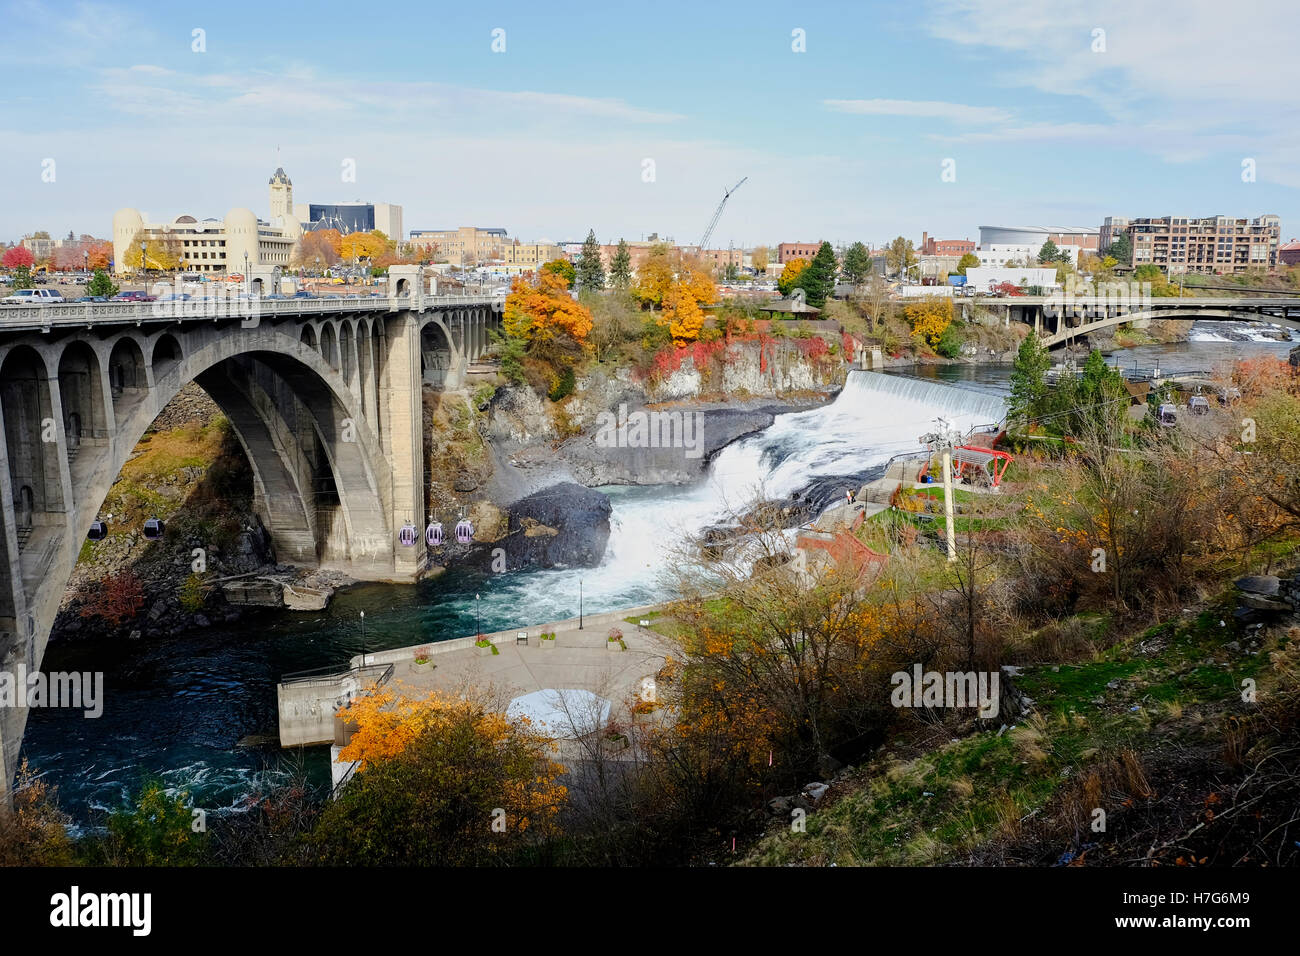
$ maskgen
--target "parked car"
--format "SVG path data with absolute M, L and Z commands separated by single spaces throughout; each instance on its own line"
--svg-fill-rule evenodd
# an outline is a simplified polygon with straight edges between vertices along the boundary
M 105 296 L 91 296 L 88 295 L 77 298 L 75 301 L 80 303 L 85 302 L 107 302 L 110 300 Z
M 157 301 L 165 302 L 182 301 L 188 301 L 193 297 L 188 293 L 182 293 L 178 294 L 174 293 L 167 293 L 157 298 Z
M 318 297 L 315 294 L 306 290 L 297 290 L 291 297 L 295 299 L 314 299 Z
M 113 297 L 112 301 L 127 302 L 151 302 L 156 301 L 156 297 L 148 295 L 146 292 L 138 290 L 128 290 L 120 293 Z
M 23 289 L 16 291 L 0 300 L 3 304 L 12 304 L 21 305 L 61 303 L 66 302 L 61 292 L 55 289 Z

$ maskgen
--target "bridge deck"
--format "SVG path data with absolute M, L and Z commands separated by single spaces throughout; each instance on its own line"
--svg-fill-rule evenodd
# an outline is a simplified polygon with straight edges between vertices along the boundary
M 84 327 L 92 325 L 139 325 L 146 322 L 196 322 L 227 318 L 316 317 L 333 314 L 364 312 L 391 312 L 410 309 L 421 310 L 490 305 L 502 299 L 489 295 L 425 296 L 353 296 L 334 299 L 260 299 L 252 300 L 222 299 L 178 301 L 83 303 L 54 303 L 42 305 L 0 306 L 0 332 L 44 331 L 54 327 Z

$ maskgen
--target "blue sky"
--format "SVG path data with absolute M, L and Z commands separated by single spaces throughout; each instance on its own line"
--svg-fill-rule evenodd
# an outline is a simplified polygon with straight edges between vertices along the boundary
M 382 4 L 226 3 L 196 14 L 175 3 L 0 2 L 7 33 L 0 114 L 0 241 L 37 229 L 107 235 L 115 209 L 134 205 L 153 217 L 220 216 L 237 205 L 268 215 L 266 181 L 278 161 L 289 171 L 297 202 L 363 200 L 402 203 L 406 229 L 501 225 L 523 239 L 637 238 L 652 233 L 697 242 L 726 186 L 749 176 L 724 213 L 712 245 L 816 240 L 881 242 L 897 234 L 977 238 L 980 224 L 1043 223 L 1098 225 L 1104 215 L 1281 215 L 1285 239 L 1300 232 L 1300 69 L 1291 4 L 1265 0 L 1234 6 L 1203 0 L 1051 4 L 998 0 L 927 0 L 905 3 L 581 3 Z M 205 52 L 194 52 L 194 30 L 204 30 Z M 342 181 L 347 160 L 355 162 L 356 182 Z M 496 29 L 504 30 L 504 52 L 492 52 Z M 1246 160 L 1253 161 L 1254 181 L 1242 181 Z M 942 181 L 946 159 L 956 179 Z

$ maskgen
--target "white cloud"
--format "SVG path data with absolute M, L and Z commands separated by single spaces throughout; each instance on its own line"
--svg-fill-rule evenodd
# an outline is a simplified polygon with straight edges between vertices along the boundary
M 938 101 L 924 101 L 885 99 L 827 99 L 822 102 L 827 108 L 837 112 L 860 115 L 877 115 L 943 119 L 962 124 L 986 124 L 1007 122 L 1013 115 L 1006 110 L 994 107 L 984 107 Z

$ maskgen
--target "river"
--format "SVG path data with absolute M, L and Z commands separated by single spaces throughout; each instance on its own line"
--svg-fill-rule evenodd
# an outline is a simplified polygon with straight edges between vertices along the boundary
M 838 497 L 841 486 L 875 475 L 894 453 L 913 449 L 941 414 L 961 428 L 992 421 L 1007 389 L 1010 366 L 921 366 L 894 374 L 854 373 L 835 402 L 820 408 L 782 415 L 765 431 L 732 444 L 715 456 L 707 479 L 690 486 L 606 487 L 613 508 L 609 544 L 600 568 L 484 574 L 455 571 L 413 586 L 364 584 L 339 592 L 325 613 L 266 612 L 252 625 L 201 629 L 175 638 L 133 642 L 59 641 L 50 644 L 43 663 L 45 671 L 103 672 L 106 701 L 102 717 L 88 720 L 72 709 L 31 711 L 22 755 L 59 790 L 60 804 L 81 824 L 93 822 L 99 811 L 120 807 L 137 791 L 146 774 L 160 777 L 169 788 L 188 790 L 208 812 L 237 812 L 254 790 L 302 770 L 319 783 L 329 780 L 327 747 L 286 753 L 258 738 L 276 734 L 276 682 L 285 672 L 345 664 L 349 657 L 362 651 L 432 642 L 474 633 L 531 625 L 578 615 L 580 588 L 583 611 L 596 612 L 654 602 L 668 596 L 673 549 L 680 538 L 722 518 L 759 492 L 777 498 L 814 487 L 825 497 Z M 1217 363 L 1258 354 L 1287 355 L 1292 343 L 1221 341 L 1234 326 L 1200 322 L 1188 343 L 1132 348 L 1114 355 L 1125 366 L 1210 371 Z M 958 390 L 936 389 L 933 382 L 956 386 Z

